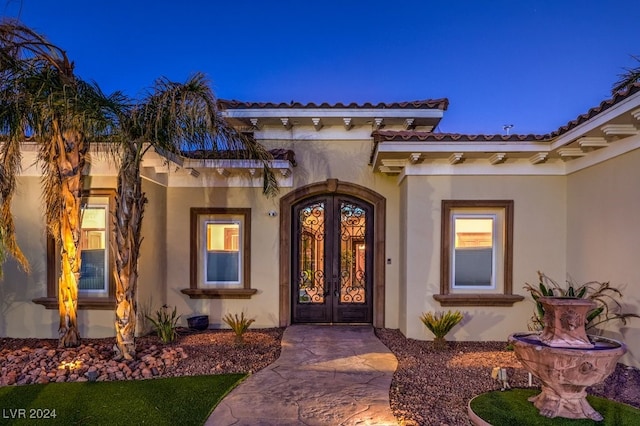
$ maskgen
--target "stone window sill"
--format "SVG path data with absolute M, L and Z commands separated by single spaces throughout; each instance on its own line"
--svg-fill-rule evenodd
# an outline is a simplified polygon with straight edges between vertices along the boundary
M 235 289 L 206 289 L 196 288 L 198 289 L 189 288 L 187 289 L 182 289 L 181 292 L 187 295 L 192 299 L 250 299 L 253 295 L 257 293 L 257 289 L 233 288 Z
M 523 300 L 525 296 L 517 295 L 493 294 L 437 294 L 432 297 L 439 302 L 440 302 L 441 306 L 503 306 L 511 306 L 515 303 Z
M 79 297 L 78 300 L 78 309 L 95 310 L 115 310 L 116 304 L 115 298 Z M 59 309 L 59 304 L 57 299 L 55 298 L 42 297 L 42 298 L 33 299 L 32 301 L 43 306 L 47 309 Z

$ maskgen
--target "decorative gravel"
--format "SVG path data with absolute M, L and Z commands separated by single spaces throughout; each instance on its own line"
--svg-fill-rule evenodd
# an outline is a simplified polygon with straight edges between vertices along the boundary
M 507 342 L 449 342 L 449 348 L 442 351 L 434 350 L 432 341 L 421 341 L 405 338 L 398 330 L 376 329 L 377 336 L 398 358 L 398 366 L 393 379 L 390 394 L 391 407 L 396 417 L 405 425 L 471 425 L 467 413 L 467 404 L 475 395 L 503 388 L 501 382 L 491 378 L 491 372 L 494 367 L 502 367 L 507 369 L 510 387 L 528 387 L 528 373 L 522 368 L 513 351 L 507 350 Z M 589 393 L 632 405 L 640 408 L 640 370 L 618 364 L 614 373 L 602 384 L 589 389 Z M 539 388 L 539 383 L 534 376 L 532 385 Z
M 113 360 L 114 339 L 83 339 L 80 348 L 57 348 L 57 339 L 20 339 L 0 338 L 0 385 L 20 385 L 36 383 L 88 381 L 92 374 L 96 381 L 127 380 L 195 375 L 230 373 L 251 373 L 263 368 L 279 358 L 283 328 L 251 330 L 245 333 L 245 345 L 236 345 L 234 333 L 227 330 L 209 330 L 202 332 L 193 332 L 188 329 L 180 329 L 177 341 L 163 345 L 155 335 L 136 338 L 137 355 L 135 360 Z
M 111 380 L 132 380 L 158 377 L 245 372 L 253 373 L 267 366 L 279 357 L 283 328 L 249 330 L 245 333 L 245 345 L 236 345 L 233 333 L 227 330 L 208 330 L 200 333 L 181 328 L 178 341 L 164 346 L 154 335 L 137 338 L 137 358 L 131 361 L 113 361 L 113 339 L 85 339 L 80 347 L 72 349 L 60 349 L 56 347 L 57 341 L 48 339 L 18 339 L 0 338 L 0 386 L 55 382 L 87 381 L 92 371 L 98 381 Z M 500 389 L 503 385 L 490 377 L 493 367 L 506 367 L 511 387 L 527 387 L 529 375 L 520 365 L 512 351 L 507 350 L 506 342 L 450 342 L 448 350 L 435 350 L 431 341 L 421 341 L 405 338 L 398 330 L 376 329 L 376 335 L 398 358 L 398 368 L 394 375 L 390 391 L 391 408 L 401 425 L 468 425 L 467 406 L 469 400 L 480 393 Z M 589 389 L 589 393 L 608 398 L 640 408 L 640 370 L 619 364 L 616 370 L 604 383 Z M 534 377 L 533 386 L 540 386 Z

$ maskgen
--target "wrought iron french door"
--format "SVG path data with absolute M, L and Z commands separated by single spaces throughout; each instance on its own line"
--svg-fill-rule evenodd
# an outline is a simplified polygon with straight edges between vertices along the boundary
M 372 321 L 373 220 L 373 207 L 368 203 L 353 197 L 337 195 L 322 195 L 303 201 L 293 206 L 293 223 L 292 295 L 292 322 L 299 323 L 368 323 Z

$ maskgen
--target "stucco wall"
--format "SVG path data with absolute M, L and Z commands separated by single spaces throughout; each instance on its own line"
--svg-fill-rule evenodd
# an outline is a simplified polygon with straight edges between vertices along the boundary
M 640 196 L 638 196 L 638 182 L 640 182 L 640 149 L 631 152 L 570 175 L 567 179 L 568 216 L 567 223 L 568 244 L 567 251 L 567 272 L 578 285 L 588 281 L 608 281 L 623 292 L 622 302 L 625 310 L 640 314 L 640 269 L 638 269 L 638 255 L 640 251 L 640 226 L 637 221 L 640 216 Z M 629 353 L 622 359 L 626 364 L 640 366 L 640 319 L 631 319 L 626 326 L 611 322 L 605 329 L 605 335 L 622 340 L 629 346 Z M 564 279 L 564 275 L 557 278 Z
M 46 237 L 41 199 L 41 188 L 40 177 L 18 177 L 18 192 L 14 200 L 12 209 L 15 219 L 18 242 L 30 262 L 31 273 L 27 274 L 18 269 L 16 264 L 12 259 L 4 265 L 5 278 L 0 284 L 0 335 L 10 337 L 58 338 L 58 316 L 57 309 L 49 310 L 31 301 L 36 298 L 46 297 Z M 106 337 L 114 335 L 114 311 L 80 310 L 78 314 L 79 331 L 82 337 Z M 116 179 L 108 177 L 92 177 L 87 183 L 97 188 L 114 188 Z
M 35 298 L 46 296 L 46 252 L 44 219 L 42 213 L 40 193 L 40 179 L 36 177 L 26 177 L 18 179 L 18 191 L 13 201 L 12 210 L 15 220 L 18 243 L 22 249 L 30 263 L 31 273 L 27 274 L 19 270 L 15 261 L 10 260 L 4 264 L 4 278 L 0 285 L 0 335 L 11 337 L 52 337 L 57 335 L 57 315 L 55 311 L 49 311 L 31 301 Z
M 334 178 L 339 180 L 364 186 L 378 193 L 386 199 L 385 248 L 386 246 L 385 265 L 385 327 L 398 328 L 399 276 L 401 268 L 399 251 L 400 231 L 400 196 L 397 176 L 388 176 L 378 173 L 374 173 L 368 163 L 371 147 L 371 140 L 334 140 L 262 141 L 270 148 L 278 148 L 291 149 L 295 152 L 298 165 L 294 170 L 294 188 Z
M 167 303 L 171 306 L 177 306 L 178 312 L 183 315 L 183 323 L 186 324 L 186 318 L 193 315 L 208 314 L 212 326 L 222 326 L 222 317 L 227 313 L 239 313 L 243 311 L 257 320 L 253 327 L 270 327 L 277 326 L 278 318 L 278 218 L 268 216 L 268 211 L 276 209 L 275 200 L 265 198 L 259 189 L 199 188 L 167 188 L 167 244 L 168 260 L 166 264 L 167 278 Z M 190 245 L 189 216 L 191 207 L 227 207 L 251 209 L 251 287 L 259 291 L 250 299 L 191 299 L 179 291 L 189 288 L 189 273 Z
M 165 266 L 167 262 L 167 249 L 166 228 L 167 196 L 165 187 L 147 180 L 143 180 L 143 189 L 148 201 L 145 207 L 145 213 L 141 232 L 143 240 L 140 251 L 140 256 L 138 266 L 139 277 L 137 297 L 138 303 L 138 323 L 137 331 L 140 335 L 151 330 L 151 326 L 144 316 L 149 315 L 166 303 L 166 275 Z
M 298 165 L 293 171 L 293 186 L 298 187 L 332 178 L 365 186 L 386 197 L 385 268 L 386 286 L 385 327 L 401 329 L 410 338 L 427 339 L 433 338 L 418 319 L 422 312 L 444 310 L 433 298 L 440 286 L 440 260 L 441 200 L 446 199 L 513 199 L 515 204 L 513 290 L 526 298 L 512 307 L 460 308 L 466 319 L 448 338 L 455 340 L 504 340 L 512 331 L 525 331 L 534 307 L 529 295 L 522 288 L 525 282 L 536 282 L 538 269 L 562 281 L 568 272 L 578 283 L 588 280 L 609 280 L 624 292 L 626 309 L 637 312 L 640 301 L 640 272 L 634 267 L 640 248 L 640 230 L 636 223 L 640 210 L 640 198 L 634 195 L 640 176 L 640 149 L 567 176 L 387 176 L 372 172 L 367 162 L 371 146 L 369 140 L 299 141 L 267 141 L 267 146 L 294 149 Z M 255 327 L 272 327 L 278 325 L 279 307 L 278 281 L 279 247 L 279 197 L 267 200 L 258 188 L 227 188 L 214 186 L 205 172 L 198 178 L 202 187 L 170 187 L 144 180 L 144 189 L 148 198 L 142 232 L 144 238 L 139 266 L 140 278 L 138 298 L 141 314 L 149 313 L 165 303 L 178 308 L 184 325 L 187 316 L 208 313 L 214 326 L 220 326 L 223 314 L 243 311 L 256 318 Z M 251 207 L 251 285 L 259 292 L 249 300 L 213 299 L 191 299 L 179 291 L 189 287 L 189 212 L 191 207 Z M 45 230 L 42 216 L 40 178 L 28 176 L 19 178 L 19 189 L 13 205 L 18 239 L 31 264 L 32 274 L 21 273 L 13 260 L 4 265 L 5 279 L 0 285 L 0 336 L 57 338 L 58 312 L 33 303 L 31 299 L 46 296 L 46 269 Z M 113 311 L 81 310 L 78 315 L 82 337 L 113 337 Z M 632 351 L 623 359 L 628 364 L 639 365 L 640 320 L 631 320 L 628 327 L 608 329 L 605 334 L 627 341 Z M 88 179 L 92 187 L 115 188 L 115 177 L 96 176 Z M 278 211 L 278 216 L 270 217 L 267 212 Z M 292 189 L 282 188 L 281 196 Z
M 407 337 L 419 339 L 433 339 L 432 335 L 418 319 L 422 312 L 433 311 L 459 310 L 465 314 L 465 320 L 446 337 L 452 340 L 494 340 L 505 341 L 511 332 L 527 330 L 527 323 L 532 314 L 534 306 L 527 293 L 522 288 L 525 282 L 537 282 L 536 271 L 541 270 L 551 275 L 564 274 L 566 241 L 565 220 L 566 209 L 565 178 L 557 176 L 538 177 L 528 176 L 408 176 L 401 182 L 405 222 L 407 229 L 402 251 L 407 255 L 402 264 L 406 267 L 404 282 L 400 285 L 407 289 L 399 305 L 399 310 L 406 306 L 406 319 L 400 323 L 400 328 Z M 525 300 L 510 307 L 476 307 L 444 308 L 431 296 L 440 292 L 440 261 L 441 203 L 442 199 L 463 200 L 494 199 L 514 200 L 514 226 L 513 293 L 525 296 Z
M 178 306 L 178 311 L 186 317 L 197 314 L 209 314 L 212 326 L 222 326 L 221 318 L 227 313 L 239 313 L 243 311 L 256 319 L 254 327 L 272 327 L 278 325 L 279 311 L 279 228 L 280 224 L 279 197 L 268 199 L 256 188 L 233 188 L 207 187 L 205 174 L 199 177 L 204 184 L 203 188 L 169 187 L 167 191 L 167 245 L 168 249 L 167 276 L 167 304 Z M 258 293 L 249 299 L 191 299 L 179 291 L 189 287 L 189 212 L 191 207 L 251 208 L 251 287 L 257 289 Z M 379 193 L 387 199 L 386 258 L 391 259 L 391 264 L 386 264 L 386 312 L 385 323 L 387 327 L 397 328 L 398 284 L 399 259 L 398 250 L 399 220 L 399 197 L 396 178 L 373 174 L 367 163 L 370 146 L 370 141 L 303 141 L 295 142 L 267 141 L 267 146 L 294 149 L 298 166 L 293 171 L 294 186 L 298 187 L 332 178 L 365 186 Z M 277 211 L 279 216 L 269 217 L 268 211 Z M 280 197 L 292 189 L 281 188 Z

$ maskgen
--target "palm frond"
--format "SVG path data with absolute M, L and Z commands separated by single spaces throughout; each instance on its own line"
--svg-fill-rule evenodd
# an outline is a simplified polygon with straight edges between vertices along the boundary
M 613 84 L 612 89 L 612 95 L 627 88 L 635 83 L 640 82 L 640 64 L 639 66 L 630 68 L 623 68 L 624 72 L 618 75 L 619 79 Z M 631 55 L 632 59 L 640 63 L 640 56 Z
M 54 68 L 65 74 L 73 75 L 73 63 L 69 61 L 65 51 L 50 42 L 44 37 L 22 23 L 18 20 L 9 18 L 3 18 L 0 22 L 0 49 L 2 61 L 7 66 L 16 65 L 17 62 L 45 62 L 47 67 Z
M 158 79 L 142 101 L 134 107 L 129 128 L 138 137 L 162 151 L 175 154 L 212 153 L 224 154 L 226 158 L 245 159 L 261 160 L 265 171 L 264 175 L 263 192 L 267 195 L 275 195 L 278 190 L 277 180 L 270 169 L 271 154 L 251 137 L 231 126 L 218 107 L 218 103 L 207 79 L 202 73 L 196 73 L 183 83 L 177 83 L 164 78 Z

